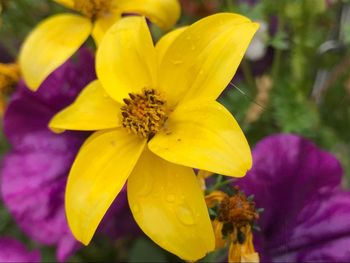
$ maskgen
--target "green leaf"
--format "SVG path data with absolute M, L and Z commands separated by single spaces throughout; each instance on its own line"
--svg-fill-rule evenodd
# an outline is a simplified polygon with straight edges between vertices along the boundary
M 350 43 L 350 24 L 346 24 L 346 26 L 345 24 L 343 30 L 344 40 L 345 44 L 349 45 Z
M 284 50 L 288 49 L 289 48 L 288 37 L 287 33 L 283 31 L 279 31 L 276 35 L 271 38 L 270 43 L 271 46 L 277 49 Z
M 154 243 L 148 239 L 142 238 L 138 238 L 135 242 L 130 252 L 130 256 L 128 262 L 167 262 L 166 256 L 164 251 Z

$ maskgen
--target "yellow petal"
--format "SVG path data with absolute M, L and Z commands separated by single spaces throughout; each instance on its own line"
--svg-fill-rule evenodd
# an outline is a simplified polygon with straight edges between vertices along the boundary
M 111 27 L 104 36 L 98 49 L 96 59 L 96 66 L 97 74 L 103 86 L 109 95 L 116 100 L 121 103 L 123 99 L 128 97 L 128 93 L 133 92 L 139 92 L 144 88 L 152 88 L 156 87 L 157 66 L 155 49 L 152 40 L 145 18 L 133 16 L 122 19 Z
M 229 197 L 226 193 L 217 190 L 212 192 L 208 195 L 205 196 L 205 198 L 206 204 L 208 208 L 212 208 L 218 204 L 219 203 L 226 198 L 230 198 Z
M 130 206 L 135 219 L 141 228 L 152 240 L 165 249 L 186 260 L 194 261 L 204 257 L 206 253 L 213 250 L 215 245 L 215 240 L 207 209 L 205 204 L 203 195 L 192 169 L 185 167 L 169 163 L 158 157 L 146 149 L 128 180 L 128 197 Z
M 121 18 L 120 14 L 118 13 L 109 12 L 97 18 L 97 19 L 94 24 L 92 32 L 92 35 L 97 46 L 99 46 L 104 35 L 111 26 Z
M 85 87 L 78 97 L 75 102 L 55 115 L 49 123 L 49 127 L 56 132 L 62 132 L 65 130 L 97 130 L 113 128 L 120 126 L 120 105 L 109 97 L 105 92 L 98 80 L 95 80 Z
M 172 27 L 176 22 L 180 16 L 180 5 L 178 0 L 119 0 L 115 2 L 117 3 L 117 7 L 121 12 L 126 13 L 134 13 L 143 15 L 150 19 L 154 23 L 160 27 L 164 29 L 168 29 Z
M 53 1 L 61 5 L 71 9 L 74 9 L 74 0 L 55 0 Z
M 253 241 L 253 235 L 251 231 L 248 231 L 250 232 L 246 235 L 246 240 L 244 244 L 242 246 L 241 253 L 241 262 L 244 263 L 258 263 L 260 262 L 260 258 L 258 253 L 255 251 Z
M 197 179 L 199 182 L 202 190 L 205 191 L 206 189 L 206 178 L 207 178 L 213 175 L 213 173 L 211 172 L 206 171 L 202 170 L 200 170 L 197 174 Z
M 62 64 L 82 45 L 89 35 L 91 31 L 91 21 L 81 16 L 70 14 L 63 14 L 51 17 L 45 20 L 41 23 L 33 30 L 25 41 L 20 51 L 19 60 L 22 74 L 28 86 L 35 91 L 46 77 Z
M 159 79 L 160 87 L 165 93 L 169 93 L 170 104 L 175 105 L 181 100 L 183 101 L 194 98 L 210 100 L 215 100 L 228 84 L 234 75 L 240 63 L 246 49 L 254 34 L 258 28 L 258 24 L 252 22 L 248 19 L 239 15 L 227 13 L 222 13 L 207 17 L 193 24 L 178 37 L 168 49 L 160 65 Z
M 226 243 L 226 241 L 227 240 L 223 239 L 222 231 L 223 227 L 224 224 L 216 219 L 215 218 L 213 222 L 212 220 L 213 231 L 214 229 L 215 241 L 215 248 L 218 249 L 225 247 Z
M 231 263 L 241 263 L 241 245 L 237 242 L 232 242 L 234 241 L 230 242 L 229 250 L 228 255 L 228 262 Z
M 201 169 L 229 176 L 240 177 L 244 176 L 252 164 L 252 158 L 250 148 L 244 135 L 241 129 L 233 117 L 223 106 L 216 102 L 196 101 L 189 101 L 188 103 L 179 105 L 170 116 L 162 131 L 156 134 L 149 144 L 150 150 L 161 157 L 171 162 L 199 169 Z
M 189 27 L 180 27 L 182 28 L 178 28 L 170 32 L 165 35 L 157 42 L 156 47 L 158 62 L 159 64 L 163 59 L 164 55 L 169 47 L 180 34 L 184 32 L 184 30 L 188 28 Z
M 245 254 L 241 255 L 241 263 L 258 263 L 260 262 L 260 258 L 258 253 L 256 252 L 249 254 Z
M 122 188 L 124 184 L 136 163 L 145 146 L 145 141 L 137 138 L 136 136 L 129 135 L 122 129 L 114 129 L 116 130 L 103 131 L 94 133 L 84 144 L 80 150 L 74 162 L 69 175 L 66 189 L 65 198 L 66 214 L 70 228 L 74 236 L 80 241 L 86 245 L 89 243 L 98 225 L 109 207 Z

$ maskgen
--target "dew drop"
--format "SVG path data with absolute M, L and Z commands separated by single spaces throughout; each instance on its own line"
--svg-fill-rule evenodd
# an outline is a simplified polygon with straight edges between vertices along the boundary
M 139 205 L 135 204 L 132 206 L 132 211 L 135 213 L 139 213 L 140 209 Z
M 180 64 L 184 62 L 181 60 L 172 60 L 171 62 L 175 65 L 179 65 Z
M 167 194 L 166 200 L 169 202 L 174 202 L 175 200 L 175 196 L 173 194 L 169 194 L 168 196 Z
M 151 173 L 146 172 L 143 174 L 144 178 L 144 183 L 139 185 L 138 192 L 139 195 L 144 197 L 148 196 L 153 193 L 154 194 L 156 193 L 152 191 L 154 190 L 154 178 L 149 174 Z
M 177 212 L 176 214 L 179 220 L 185 225 L 194 225 L 195 223 L 194 215 L 193 214 L 191 210 L 185 205 L 180 205 L 178 208 Z

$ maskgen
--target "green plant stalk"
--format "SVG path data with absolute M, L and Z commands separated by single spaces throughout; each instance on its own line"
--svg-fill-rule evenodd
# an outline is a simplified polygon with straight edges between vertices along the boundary
M 248 85 L 247 85 L 250 91 L 250 95 L 253 96 L 256 94 L 257 89 L 255 80 L 251 70 L 251 66 L 249 64 L 247 60 L 243 59 L 240 66 L 241 66 L 242 71 L 245 79 Z
M 272 66 L 272 76 L 274 83 L 278 83 L 279 73 L 280 66 L 281 62 L 282 50 L 280 49 L 278 49 L 276 50 L 275 51 Z M 285 22 L 285 5 L 284 1 L 282 1 L 280 9 L 278 13 L 278 26 L 276 34 L 284 30 Z

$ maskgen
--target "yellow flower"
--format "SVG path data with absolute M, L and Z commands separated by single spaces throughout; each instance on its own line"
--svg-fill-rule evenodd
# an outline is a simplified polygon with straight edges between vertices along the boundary
M 229 112 L 215 100 L 231 80 L 258 25 L 239 15 L 225 13 L 211 16 L 199 21 L 191 26 L 170 32 L 154 47 L 145 19 L 140 17 L 128 17 L 118 22 L 106 33 L 97 52 L 96 64 L 98 79 L 87 86 L 73 104 L 56 115 L 48 125 L 54 130 L 98 130 L 85 142 L 77 156 L 69 174 L 65 198 L 68 222 L 75 237 L 85 244 L 89 243 L 103 216 L 127 180 L 128 201 L 135 219 L 144 232 L 162 247 L 184 259 L 193 261 L 202 257 L 214 248 L 214 237 L 203 194 L 192 167 L 231 176 L 243 177 L 252 164 L 250 148 L 238 124 Z
M 17 63 L 10 63 L 6 64 L 0 63 L 0 117 L 2 117 L 5 111 L 7 104 L 7 99 L 9 95 L 13 90 L 15 85 L 16 85 L 20 78 L 20 74 L 19 67 Z
M 258 253 L 254 249 L 253 241 L 252 226 L 259 217 L 259 214 L 256 209 L 254 202 L 250 201 L 237 187 L 234 195 L 230 197 L 225 193 L 221 191 L 214 191 L 205 197 L 208 208 L 217 208 L 217 217 L 212 222 L 212 224 L 215 236 L 215 244 L 216 249 L 222 248 L 229 245 L 228 258 L 228 263 L 257 263 L 260 261 Z
M 180 14 L 180 8 L 178 0 L 54 0 L 59 3 L 82 14 L 83 15 L 71 14 L 62 14 L 56 15 L 47 19 L 42 22 L 33 30 L 25 41 L 21 49 L 19 60 L 24 79 L 31 90 L 36 91 L 45 78 L 68 59 L 86 40 L 91 33 L 97 45 L 101 41 L 102 37 L 109 27 L 117 21 L 121 19 L 123 13 L 134 13 L 144 15 L 162 28 L 167 29 L 175 24 Z

